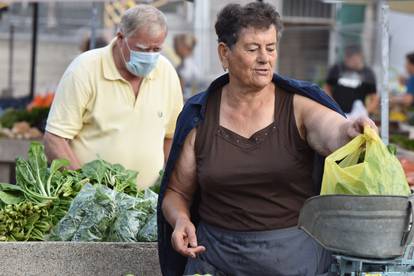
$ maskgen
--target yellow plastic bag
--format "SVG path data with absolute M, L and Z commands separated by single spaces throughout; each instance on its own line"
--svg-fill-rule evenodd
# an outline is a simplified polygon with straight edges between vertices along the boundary
M 321 191 L 321 195 L 332 194 L 371 195 L 402 195 L 406 196 L 410 194 L 410 190 L 403 170 L 399 161 L 394 155 L 390 153 L 377 134 L 372 128 L 366 127 L 363 134 L 356 137 L 347 144 L 334 152 L 325 159 L 325 165 Z

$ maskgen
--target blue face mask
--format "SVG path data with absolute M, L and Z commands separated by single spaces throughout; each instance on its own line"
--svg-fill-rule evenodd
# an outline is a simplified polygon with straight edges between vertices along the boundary
M 125 42 L 130 52 L 130 59 L 128 62 L 124 59 L 126 66 L 127 70 L 132 74 L 140 77 L 144 77 L 148 75 L 155 67 L 159 57 L 160 53 L 156 52 L 143 52 L 135 51 L 131 50 L 125 38 Z M 121 52 L 122 56 L 124 57 L 122 51 Z

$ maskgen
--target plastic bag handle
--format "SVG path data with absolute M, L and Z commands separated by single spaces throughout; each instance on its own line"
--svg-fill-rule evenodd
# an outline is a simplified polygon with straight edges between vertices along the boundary
M 413 227 L 414 229 L 414 220 L 413 222 L 414 216 L 414 195 L 408 197 L 408 210 L 409 208 L 408 214 L 409 216 L 407 224 L 406 229 L 403 234 L 401 242 L 401 246 L 404 246 L 404 248 L 413 240 L 414 232 Z
M 381 139 L 377 133 L 373 128 L 369 126 L 365 126 L 364 129 L 364 136 L 365 134 L 366 138 L 371 139 L 377 141 L 381 141 Z
M 365 144 L 370 141 L 381 141 L 381 139 L 372 127 L 367 126 L 365 127 L 364 128 L 364 132 L 356 137 L 346 144 L 332 153 L 326 158 L 329 160 L 335 161 L 339 161 L 341 160 L 350 154 L 354 153 L 356 151 L 360 150 L 361 146 Z
M 365 143 L 365 140 L 363 135 L 359 135 L 353 139 L 349 142 L 326 157 L 326 161 L 327 160 L 331 162 L 339 161 L 343 159 L 347 156 L 359 150 L 361 146 Z

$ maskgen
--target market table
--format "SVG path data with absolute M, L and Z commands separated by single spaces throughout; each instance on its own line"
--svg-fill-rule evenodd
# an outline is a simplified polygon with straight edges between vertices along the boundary
M 0 182 L 7 183 L 15 183 L 15 162 L 16 158 L 20 156 L 26 158 L 29 147 L 31 140 L 24 140 L 4 138 L 0 138 Z

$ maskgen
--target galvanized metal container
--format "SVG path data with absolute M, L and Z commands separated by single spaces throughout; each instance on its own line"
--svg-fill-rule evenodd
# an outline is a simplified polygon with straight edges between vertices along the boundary
M 318 196 L 307 200 L 301 211 L 299 221 L 299 227 L 309 234 L 325 248 L 334 252 L 350 256 L 379 259 L 386 259 L 395 258 L 403 255 L 406 245 L 412 242 L 413 234 L 411 224 L 413 216 L 413 207 L 414 197 L 392 196 L 361 196 L 339 195 L 328 195 L 324 196 Z

